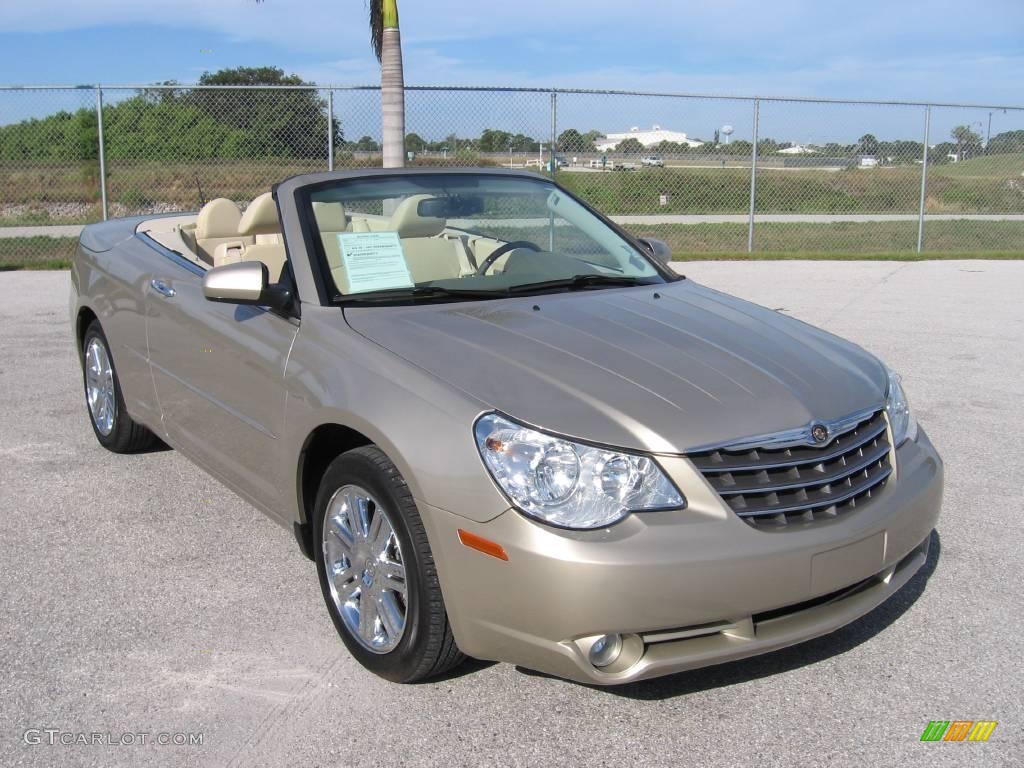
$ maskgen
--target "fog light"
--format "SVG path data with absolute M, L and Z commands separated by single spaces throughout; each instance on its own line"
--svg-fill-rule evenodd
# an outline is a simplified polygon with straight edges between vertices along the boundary
M 592 665 L 597 668 L 603 668 L 613 664 L 619 658 L 623 646 L 621 634 L 607 634 L 598 638 L 591 647 L 589 653 L 589 660 Z

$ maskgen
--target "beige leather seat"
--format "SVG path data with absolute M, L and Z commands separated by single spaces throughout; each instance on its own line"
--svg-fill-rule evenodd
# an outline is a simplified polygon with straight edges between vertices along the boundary
M 400 203 L 392 215 L 389 229 L 398 233 L 401 240 L 407 264 L 415 283 L 455 278 L 473 271 L 460 241 L 442 236 L 447 222 L 444 218 L 424 216 L 418 212 L 419 203 L 432 197 L 425 194 L 409 196 Z
M 228 242 L 239 242 L 246 245 L 246 238 L 239 238 L 239 226 L 242 216 L 241 212 L 237 204 L 227 198 L 217 198 L 206 203 L 199 212 L 196 222 L 195 233 L 196 244 L 199 256 L 215 264 L 214 253 L 218 245 Z
M 313 202 L 312 206 L 317 228 L 322 232 L 342 232 L 350 229 L 350 222 L 343 204 L 339 202 Z
M 351 229 L 354 232 L 374 232 L 393 231 L 391 225 L 390 217 L 377 217 L 363 216 L 358 217 L 352 216 Z
M 241 261 L 261 261 L 267 264 L 270 282 L 278 282 L 287 257 L 285 247 L 281 241 L 281 227 L 277 207 L 271 193 L 267 192 L 254 199 L 243 215 L 238 227 L 238 232 L 242 237 L 251 236 L 254 240 L 254 244 L 245 246 L 241 256 Z M 261 242 L 256 238 L 275 234 L 277 242 Z
M 335 287 L 340 293 L 347 293 L 349 288 L 343 264 L 337 235 L 349 230 L 352 224 L 341 202 L 312 202 L 313 211 Z
M 255 198 L 242 216 L 237 226 L 237 234 L 233 239 L 220 243 L 215 250 L 213 262 L 215 267 L 242 261 L 261 261 L 267 265 L 270 282 L 278 282 L 287 257 L 284 245 L 280 240 L 281 228 L 276 204 L 271 193 L 267 192 Z M 258 241 L 258 237 L 267 238 L 267 236 L 276 236 L 271 240 Z

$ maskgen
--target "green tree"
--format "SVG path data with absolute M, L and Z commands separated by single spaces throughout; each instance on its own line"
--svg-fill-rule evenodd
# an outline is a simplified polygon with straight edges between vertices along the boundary
M 1015 130 L 998 134 L 991 139 L 987 148 L 987 152 L 991 154 L 996 153 L 1019 153 L 1024 152 L 1024 130 Z
M 879 141 L 875 136 L 869 133 L 862 136 L 858 141 L 857 150 L 860 154 L 871 155 L 875 155 L 879 154 Z
M 615 148 L 616 152 L 627 154 L 639 154 L 645 151 L 644 145 L 638 140 L 631 137 L 620 142 Z
M 563 131 L 557 138 L 557 150 L 565 152 L 594 152 L 595 148 L 593 140 L 589 140 L 575 128 L 570 128 Z
M 233 130 L 242 132 L 249 143 L 247 155 L 252 156 L 281 156 L 303 158 L 326 158 L 326 136 L 327 126 L 324 101 L 313 87 L 308 90 L 259 89 L 242 91 L 227 89 L 183 89 L 179 91 L 168 91 L 156 106 L 173 104 L 196 108 L 213 120 Z M 296 75 L 286 75 L 282 69 L 275 67 L 238 67 L 203 73 L 198 82 L 204 86 L 313 86 Z M 341 144 L 344 138 L 336 120 L 333 128 L 336 144 Z M 140 93 L 146 99 L 147 91 Z
M 719 145 L 718 150 L 721 154 L 731 156 L 739 156 L 752 155 L 753 149 L 753 142 L 740 139 L 740 140 L 733 141 L 728 144 Z
M 689 144 L 675 142 L 667 140 L 663 140 L 657 145 L 652 148 L 658 152 L 658 153 L 666 155 L 676 155 L 687 152 L 690 150 Z
M 517 152 L 534 152 L 538 150 L 539 142 L 531 137 L 518 133 L 511 140 L 513 150 Z
M 979 154 L 981 149 L 981 141 L 980 136 L 965 125 L 958 125 L 952 129 L 951 134 L 956 143 L 956 152 L 958 160 L 965 160 L 972 155 Z
M 377 152 L 381 150 L 381 145 L 368 135 L 364 135 L 357 141 L 349 146 L 350 149 L 354 151 L 369 152 Z
M 950 155 L 955 155 L 957 150 L 956 144 L 949 142 L 941 142 L 929 148 L 928 161 L 929 165 L 936 165 L 949 163 L 951 160 Z
M 427 150 L 428 144 L 422 137 L 415 133 L 410 133 L 406 135 L 404 144 L 406 151 L 419 153 Z
M 509 151 L 512 134 L 501 130 L 486 129 L 482 132 L 477 145 L 480 152 L 507 152 Z

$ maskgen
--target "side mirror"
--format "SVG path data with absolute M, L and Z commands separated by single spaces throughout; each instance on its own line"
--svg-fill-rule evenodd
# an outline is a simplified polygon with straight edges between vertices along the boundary
M 203 293 L 206 300 L 235 304 L 265 306 L 279 310 L 286 310 L 291 305 L 291 295 L 288 290 L 280 286 L 269 284 L 269 273 L 265 263 L 258 261 L 247 261 L 211 268 L 203 277 Z
M 672 251 L 669 245 L 662 240 L 651 237 L 642 237 L 638 239 L 647 248 L 650 255 L 663 265 L 667 265 L 672 259 Z

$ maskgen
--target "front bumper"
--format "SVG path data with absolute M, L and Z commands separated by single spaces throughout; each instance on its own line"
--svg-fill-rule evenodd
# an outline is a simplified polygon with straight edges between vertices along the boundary
M 896 474 L 870 502 L 833 520 L 769 531 L 755 529 L 736 517 L 685 458 L 659 459 L 688 499 L 687 510 L 636 514 L 611 528 L 583 533 L 541 526 L 511 509 L 484 524 L 420 503 L 434 552 L 449 617 L 459 648 L 472 657 L 505 661 L 585 683 L 620 684 L 746 657 L 784 647 L 833 631 L 868 612 L 901 588 L 926 561 L 928 541 L 941 507 L 943 472 L 941 460 L 923 431 L 898 449 Z M 630 635 L 630 665 L 598 669 L 587 661 L 587 650 L 595 637 L 612 632 Z M 457 533 L 460 528 L 499 543 L 509 555 L 506 562 L 462 546 Z

